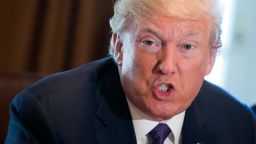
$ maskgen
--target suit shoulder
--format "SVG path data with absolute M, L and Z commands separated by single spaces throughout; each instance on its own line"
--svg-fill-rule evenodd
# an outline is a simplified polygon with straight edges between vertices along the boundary
M 88 87 L 94 87 L 96 86 L 98 82 L 98 78 L 102 75 L 103 72 L 110 68 L 114 66 L 114 61 L 111 57 L 107 57 L 107 58 L 102 59 L 91 62 L 87 64 L 82 65 L 76 68 L 66 71 L 60 72 L 53 74 L 47 76 L 36 82 L 25 90 L 26 93 L 31 93 L 35 95 L 43 95 L 47 93 L 49 93 L 53 91 L 65 91 L 65 89 L 73 87 L 81 87 L 79 86 Z
M 234 96 L 225 90 L 220 87 L 213 84 L 209 82 L 205 81 L 200 91 L 198 96 L 198 100 L 201 106 L 210 111 L 213 113 L 224 114 L 224 113 L 228 115 L 236 115 L 238 116 L 239 114 L 244 115 L 251 115 L 251 111 L 249 107 L 245 104 L 244 104 L 240 101 Z

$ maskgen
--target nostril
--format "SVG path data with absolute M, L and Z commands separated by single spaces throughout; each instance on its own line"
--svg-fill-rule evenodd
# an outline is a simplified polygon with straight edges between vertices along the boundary
M 166 67 L 162 62 L 158 67 L 158 71 L 163 74 L 167 74 L 168 72 L 168 68 L 166 68 Z
M 160 73 L 164 73 L 165 69 L 164 71 L 163 64 L 161 64 L 158 66 L 158 70 Z

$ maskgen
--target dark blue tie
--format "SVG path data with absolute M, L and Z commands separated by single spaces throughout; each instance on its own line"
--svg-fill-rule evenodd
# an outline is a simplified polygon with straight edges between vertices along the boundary
M 148 133 L 149 135 L 152 139 L 152 144 L 163 144 L 166 138 L 167 138 L 171 131 L 167 124 L 161 123 L 160 122 L 157 126 Z

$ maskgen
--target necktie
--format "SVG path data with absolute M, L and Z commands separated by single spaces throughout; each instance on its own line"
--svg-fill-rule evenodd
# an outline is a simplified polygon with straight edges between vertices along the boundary
M 166 138 L 167 138 L 171 131 L 167 124 L 161 123 L 160 122 L 157 126 L 148 133 L 149 135 L 152 139 L 152 144 L 163 144 Z

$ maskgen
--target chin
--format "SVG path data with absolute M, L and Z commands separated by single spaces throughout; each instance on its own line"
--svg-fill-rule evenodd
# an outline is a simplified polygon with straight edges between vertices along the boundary
M 174 116 L 178 114 L 179 113 L 167 111 L 162 112 L 164 111 L 162 111 L 158 112 L 160 111 L 156 112 L 156 111 L 150 114 L 152 115 L 150 117 L 155 120 L 158 121 L 166 120 L 170 119 Z
M 150 109 L 152 110 L 151 113 L 151 117 L 155 120 L 159 121 L 166 120 L 170 119 L 176 115 L 177 115 L 184 111 L 185 109 L 186 111 L 186 107 L 176 107 L 164 106 L 162 104 L 160 108 L 158 107 L 159 108 L 155 107 L 154 109 Z M 167 104 L 170 105 L 172 104 Z
M 152 115 L 151 118 L 156 121 L 162 121 L 170 119 L 174 116 L 176 115 L 171 114 L 165 115 L 167 114 L 159 114 L 157 115 Z

